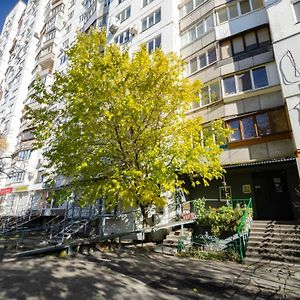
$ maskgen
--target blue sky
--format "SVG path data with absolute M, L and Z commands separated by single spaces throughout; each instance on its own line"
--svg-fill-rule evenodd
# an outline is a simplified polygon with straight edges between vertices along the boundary
M 7 15 L 10 11 L 15 5 L 19 0 L 0 0 L 0 33 L 2 30 L 3 24 Z M 23 2 L 28 2 L 28 0 L 26 0 Z

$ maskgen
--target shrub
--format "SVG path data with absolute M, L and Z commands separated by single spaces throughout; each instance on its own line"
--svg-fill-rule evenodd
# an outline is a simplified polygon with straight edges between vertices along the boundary
M 197 223 L 202 226 L 208 227 L 213 235 L 217 237 L 223 236 L 227 236 L 233 234 L 237 232 L 237 229 L 246 207 L 237 205 L 234 209 L 229 203 L 225 205 L 218 208 L 213 208 L 209 207 L 207 210 L 205 207 L 205 199 L 198 199 L 194 201 L 194 205 L 197 219 Z

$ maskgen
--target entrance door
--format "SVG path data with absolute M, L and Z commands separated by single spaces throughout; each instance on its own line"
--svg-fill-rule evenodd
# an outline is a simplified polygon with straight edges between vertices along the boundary
M 269 172 L 257 173 L 253 174 L 254 194 L 257 213 L 257 218 L 263 220 L 292 220 L 292 213 L 290 200 L 286 181 L 286 177 L 283 172 L 274 172 Z

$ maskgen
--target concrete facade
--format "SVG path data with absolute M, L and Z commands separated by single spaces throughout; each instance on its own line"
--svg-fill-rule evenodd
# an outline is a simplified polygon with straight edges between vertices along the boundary
M 24 103 L 31 105 L 27 96 L 37 75 L 41 76 L 47 85 L 52 83 L 53 72 L 66 70 L 68 64 L 65 52 L 75 40 L 77 31 L 87 32 L 91 27 L 103 27 L 107 29 L 109 43 L 118 43 L 120 47 L 127 46 L 132 54 L 144 42 L 150 52 L 159 47 L 166 52 L 173 51 L 180 55 L 186 62 L 185 76 L 192 80 L 199 79 L 205 84 L 200 98 L 187 113 L 191 116 L 202 115 L 203 127 L 209 127 L 211 122 L 222 117 L 225 125 L 233 129 L 233 134 L 224 144 L 225 149 L 221 158 L 222 163 L 228 170 L 234 167 L 241 180 L 232 180 L 233 172 L 228 171 L 224 178 L 231 187 L 233 198 L 253 198 L 257 208 L 264 191 L 269 189 L 276 199 L 286 198 L 292 209 L 283 216 L 273 216 L 277 218 L 300 218 L 299 200 L 295 195 L 295 188 L 298 184 L 297 154 L 300 148 L 300 119 L 299 70 L 296 64 L 300 65 L 300 29 L 291 2 L 285 0 L 277 2 L 259 0 L 233 1 L 229 3 L 223 0 L 105 0 L 101 1 L 91 0 L 30 0 L 26 8 L 23 3 L 19 3 L 19 15 L 25 10 L 23 17 L 18 30 L 17 41 L 25 45 L 26 59 L 22 65 L 14 60 L 14 55 L 10 54 L 9 61 L 20 69 L 21 81 L 15 82 L 17 88 L 15 92 L 11 83 L 11 75 L 8 71 L 1 87 L 9 86 L 9 92 L 15 93 L 13 104 L 12 115 L 6 115 L 6 98 L 2 95 L 0 117 L 5 117 L 0 125 L 8 143 L 7 152 L 10 178 L 3 176 L 0 188 L 1 197 L 10 212 L 14 212 L 22 201 L 24 207 L 39 208 L 52 206 L 46 202 L 47 190 L 43 182 L 42 151 L 31 151 L 33 142 L 30 132 L 34 126 L 22 118 L 22 111 Z M 214 197 L 221 202 L 219 190 L 222 184 L 218 181 L 214 181 L 209 188 L 190 189 L 192 197 Z M 271 178 L 271 182 L 262 182 L 259 172 Z M 8 132 L 4 131 L 5 125 L 14 123 Z M 260 218 L 264 217 L 260 211 L 254 213 Z M 63 180 L 57 179 L 57 186 L 63 184 Z M 285 17 L 281 18 L 284 10 Z

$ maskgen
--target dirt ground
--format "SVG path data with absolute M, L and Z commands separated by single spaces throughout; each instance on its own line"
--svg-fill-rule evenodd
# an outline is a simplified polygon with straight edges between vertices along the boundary
M 18 299 L 34 300 L 53 299 L 57 300 L 64 299 L 151 299 L 284 299 L 300 299 L 300 267 L 291 267 L 283 265 L 242 265 L 234 263 L 215 262 L 168 256 L 156 254 L 144 248 L 134 247 L 125 247 L 112 253 L 96 251 L 88 254 L 78 254 L 73 257 L 61 258 L 54 256 L 47 256 L 35 258 L 30 258 L 14 261 L 0 262 L 0 299 Z

